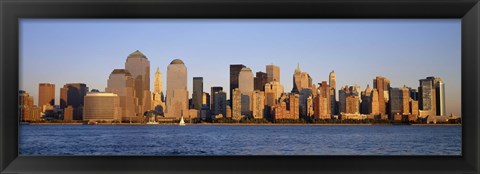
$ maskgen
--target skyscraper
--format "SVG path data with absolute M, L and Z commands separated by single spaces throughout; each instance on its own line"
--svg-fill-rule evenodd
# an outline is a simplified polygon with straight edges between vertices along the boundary
M 227 107 L 226 93 L 223 91 L 218 91 L 213 95 L 215 100 L 215 102 L 213 104 L 215 109 L 216 110 L 212 111 L 213 115 L 217 115 L 221 114 L 224 117 L 228 116 L 226 115 L 226 111 Z
M 313 102 L 314 108 L 314 118 L 317 119 L 331 119 L 331 104 L 330 100 L 332 95 L 330 95 L 330 92 L 332 88 L 328 85 L 326 81 L 323 81 L 323 82 L 319 84 L 318 90 L 318 94 L 314 97 L 314 104 Z
M 337 114 L 336 101 L 336 76 L 334 71 L 332 70 L 329 75 L 329 79 L 330 93 L 330 105 L 331 109 L 330 110 L 332 115 Z
M 267 82 L 270 82 L 275 81 L 280 82 L 280 67 L 279 67 L 275 65 L 271 64 L 272 65 L 266 65 L 267 78 Z
M 125 64 L 125 68 L 131 75 L 133 79 L 136 98 L 138 99 L 138 105 L 140 108 L 140 114 L 151 109 L 151 103 L 150 80 L 150 63 L 147 57 L 142 53 L 138 49 L 136 51 L 130 54 L 127 58 Z
M 265 96 L 264 92 L 259 90 L 256 90 L 252 92 L 252 99 L 251 103 L 252 113 L 253 118 L 257 119 L 261 119 L 264 118 L 264 109 L 265 103 L 264 105 L 265 99 L 264 95 Z
M 210 97 L 211 97 L 210 101 L 211 105 L 210 109 L 213 115 L 214 113 L 214 115 L 219 114 L 215 112 L 216 110 L 214 102 L 215 104 L 215 95 L 218 91 L 219 92 L 223 91 L 223 87 L 219 86 L 213 86 L 212 88 L 211 86 L 211 90 Z
M 133 79 L 131 75 L 127 70 L 123 69 L 114 69 L 111 73 L 107 82 L 107 88 L 104 90 L 108 93 L 112 93 L 116 94 L 119 98 L 120 102 L 119 106 L 122 110 L 121 116 L 122 120 L 129 121 L 134 120 L 138 120 L 143 118 L 143 113 L 139 113 L 137 106 L 138 101 L 135 95 Z
M 389 94 L 390 96 L 390 100 L 389 105 L 390 105 L 389 109 L 390 111 L 388 112 L 391 119 L 393 118 L 393 115 L 398 114 L 402 114 L 403 108 L 402 92 L 400 88 L 390 88 Z
M 41 107 L 48 105 L 53 106 L 55 103 L 55 86 L 54 84 L 46 83 L 40 83 L 39 86 L 39 91 L 38 96 L 39 94 L 38 102 L 38 106 Z
M 198 110 L 201 110 L 202 106 L 203 88 L 203 77 L 193 77 L 193 88 L 192 97 L 193 107 Z
M 263 72 L 260 71 L 256 73 L 256 77 L 254 79 L 254 90 L 258 90 L 262 91 L 266 90 L 264 89 L 266 82 L 267 84 L 267 74 Z
M 242 68 L 239 74 L 238 80 L 238 84 L 241 95 L 242 111 L 242 115 L 249 117 L 252 115 L 252 110 L 250 102 L 251 102 L 252 94 L 254 87 L 253 80 L 253 76 L 252 72 L 250 68 Z
M 365 90 L 361 92 L 361 107 L 360 109 L 362 114 L 370 114 L 371 112 L 371 105 L 372 99 L 371 101 L 372 90 L 367 83 L 367 86 Z
M 379 108 L 380 114 L 386 114 L 386 104 L 388 101 L 388 96 L 389 98 L 388 91 L 389 87 L 390 89 L 390 81 L 384 77 L 378 76 L 374 79 L 373 80 L 373 88 L 378 90 L 378 98 Z
M 64 109 L 70 105 L 73 107 L 73 120 L 82 120 L 83 118 L 83 114 L 84 98 L 88 92 L 90 90 L 89 89 L 86 84 L 82 83 L 66 83 L 60 90 L 60 109 Z
M 176 117 L 174 118 L 186 117 L 189 115 L 188 104 L 187 78 L 187 69 L 183 61 L 179 59 L 176 59 L 171 62 L 167 68 L 167 86 L 166 107 L 166 111 L 165 113 L 167 117 Z
M 428 79 L 420 79 L 419 81 L 420 83 L 418 93 L 419 91 L 419 101 L 418 106 L 419 104 L 419 110 L 420 110 L 424 111 L 421 113 L 424 113 L 431 116 L 435 116 L 436 114 L 436 91 L 434 86 L 433 85 L 434 79 L 430 78 L 431 79 L 427 78 Z
M 19 115 L 19 119 L 22 121 L 29 121 L 36 120 L 33 116 L 32 111 L 34 107 L 34 100 L 33 96 L 31 96 L 26 92 L 22 90 L 20 90 L 19 93 L 19 101 L 18 99 L 19 105 L 19 112 L 18 110 Z
M 427 79 L 431 79 L 433 84 L 432 85 L 435 89 L 435 97 L 436 111 L 436 115 L 440 116 L 444 116 L 446 115 L 445 106 L 445 84 L 444 84 L 442 79 L 438 77 L 427 77 Z
M 233 98 L 232 99 L 232 105 L 231 110 L 232 114 L 232 118 L 236 120 L 240 120 L 242 117 L 242 103 L 241 92 L 238 88 L 234 88 L 236 89 L 233 89 L 232 94 Z
M 308 73 L 306 72 L 302 72 L 300 68 L 300 66 L 298 63 L 297 67 L 294 72 L 293 79 L 293 86 L 292 93 L 296 93 L 298 94 L 305 88 L 311 88 L 312 86 L 312 80 Z
M 233 89 L 240 87 L 239 86 L 238 77 L 241 70 L 241 69 L 247 67 L 242 64 L 234 64 L 230 65 L 230 91 L 229 89 L 230 96 L 229 100 L 233 100 L 232 96 L 233 92 L 232 93 Z
M 153 109 L 160 113 L 163 113 L 165 109 L 164 97 L 163 90 L 163 84 L 162 75 L 158 67 L 155 73 L 154 84 L 154 89 L 152 97 L 153 98 L 152 103 L 152 109 Z

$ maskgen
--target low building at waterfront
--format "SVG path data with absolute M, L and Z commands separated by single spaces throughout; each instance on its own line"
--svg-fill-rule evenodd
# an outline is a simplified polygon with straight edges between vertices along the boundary
M 109 93 L 96 92 L 94 93 L 89 93 L 85 96 L 84 101 L 85 105 L 83 109 L 83 120 L 86 121 L 121 121 L 122 109 L 120 106 L 120 98 L 117 94 Z

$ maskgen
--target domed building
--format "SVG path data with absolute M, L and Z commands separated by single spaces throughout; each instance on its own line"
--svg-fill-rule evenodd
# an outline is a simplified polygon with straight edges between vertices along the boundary
M 181 117 L 187 118 L 189 114 L 188 109 L 188 101 L 187 78 L 187 69 L 183 61 L 179 59 L 175 59 L 167 66 L 167 83 L 166 102 L 165 115 L 168 117 L 182 118 Z

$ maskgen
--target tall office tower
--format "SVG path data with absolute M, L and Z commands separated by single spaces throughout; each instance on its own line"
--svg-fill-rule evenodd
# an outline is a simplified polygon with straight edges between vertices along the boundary
M 300 115 L 299 110 L 300 106 L 299 105 L 299 94 L 291 93 L 289 96 L 289 101 L 288 106 L 291 120 L 292 119 L 300 119 Z
M 389 105 L 390 105 L 388 113 L 391 119 L 393 119 L 393 115 L 400 114 L 402 114 L 403 108 L 403 103 L 402 96 L 403 94 L 400 88 L 390 88 L 389 95 L 390 100 Z
M 158 112 L 159 113 L 163 113 L 165 109 L 164 97 L 163 88 L 163 84 L 162 75 L 158 67 L 155 73 L 154 82 L 154 90 L 152 94 L 152 109 Z
M 84 115 L 83 120 L 88 121 L 121 121 L 121 115 L 122 109 L 120 106 L 120 98 L 117 94 L 111 93 L 93 92 L 95 93 L 88 93 L 85 97 L 85 101 L 84 112 L 83 110 Z
M 73 120 L 83 120 L 83 114 L 84 98 L 88 92 L 90 90 L 89 89 L 86 84 L 82 83 L 66 83 L 60 90 L 60 109 L 64 109 L 70 105 L 73 107 Z
M 401 90 L 402 96 L 402 113 L 404 114 L 408 114 L 412 113 L 410 111 L 410 107 L 409 103 L 411 99 L 410 96 L 410 92 L 409 94 L 410 89 L 408 87 L 404 86 L 399 90 Z
M 361 107 L 360 109 L 362 114 L 370 114 L 372 111 L 371 104 L 372 102 L 371 97 L 372 93 L 372 89 L 370 88 L 368 84 L 365 90 L 361 92 Z
M 280 67 L 277 66 L 272 64 L 273 65 L 266 65 L 267 77 L 267 82 L 270 82 L 275 81 L 280 82 Z
M 343 86 L 339 91 L 339 105 L 338 103 L 339 107 L 338 110 L 339 114 L 343 112 L 344 114 L 346 111 L 346 99 L 348 92 L 349 94 L 348 87 L 349 86 Z
M 167 87 L 166 104 L 166 108 L 165 113 L 167 117 L 176 117 L 174 118 L 188 117 L 189 113 L 188 107 L 189 101 L 188 103 L 187 78 L 187 69 L 183 61 L 179 59 L 176 59 L 171 62 L 167 68 Z
M 140 109 L 139 112 L 143 114 L 146 111 L 150 110 L 152 105 L 151 103 L 150 80 L 150 63 L 147 57 L 139 51 L 137 50 L 130 54 L 127 58 L 125 64 L 125 68 L 131 75 L 133 79 L 136 98 L 138 99 L 138 105 Z
M 20 120 L 23 121 L 30 121 L 37 120 L 33 118 L 33 115 L 31 111 L 33 110 L 34 106 L 34 100 L 33 96 L 31 96 L 26 92 L 22 90 L 20 90 L 19 93 L 19 101 L 18 99 L 19 105 L 19 112 L 18 110 Z
M 436 90 L 433 84 L 434 79 L 430 79 L 426 78 L 428 79 L 420 79 L 419 81 L 420 83 L 418 93 L 419 91 L 419 110 L 425 111 L 424 112 L 428 115 L 435 116 L 436 114 Z
M 41 107 L 42 107 L 46 105 L 54 106 L 55 102 L 55 86 L 54 84 L 46 83 L 40 83 L 39 86 L 39 91 L 38 96 L 39 94 L 38 102 L 38 106 Z
M 198 109 L 196 110 L 201 110 L 202 106 L 203 88 L 203 77 L 193 77 L 193 89 L 192 96 L 193 108 Z
M 213 115 L 214 113 L 214 115 L 219 114 L 215 112 L 216 110 L 214 103 L 215 103 L 215 93 L 223 91 L 223 87 L 219 86 L 214 86 L 212 88 L 211 86 L 210 101 L 211 104 L 210 109 Z
M 210 100 L 210 95 L 209 93 L 203 92 L 202 99 L 202 109 L 205 110 L 210 110 L 210 104 L 211 98 Z
M 298 95 L 301 91 L 302 90 L 306 88 L 311 88 L 312 86 L 312 80 L 310 76 L 307 72 L 302 72 L 300 68 L 300 66 L 298 63 L 297 67 L 294 72 L 293 79 L 293 86 L 292 93 L 297 93 Z
M 312 90 L 308 88 L 302 88 L 304 89 L 300 91 L 299 98 L 299 112 L 300 118 L 308 119 L 306 118 L 310 115 L 308 115 L 308 105 L 307 101 L 310 96 L 312 96 Z
M 319 84 L 318 90 L 318 94 L 314 97 L 314 118 L 317 119 L 331 119 L 331 104 L 330 100 L 332 95 L 330 95 L 330 93 L 332 88 L 328 85 L 326 81 L 321 81 L 323 82 Z
M 238 80 L 239 74 L 242 68 L 246 68 L 247 67 L 242 64 L 231 64 L 230 67 L 230 90 L 229 88 L 230 98 L 228 99 L 233 100 L 232 95 L 233 97 L 233 89 L 238 88 L 239 82 Z
M 214 114 L 212 115 L 217 115 L 222 114 L 223 117 L 226 117 L 226 109 L 227 105 L 226 94 L 224 91 L 218 91 L 220 92 L 215 92 L 215 94 L 213 95 L 215 99 L 213 105 L 215 106 L 215 110 L 211 112 Z
M 445 85 L 442 79 L 438 77 L 427 77 L 427 79 L 431 79 L 433 84 L 432 85 L 435 89 L 435 94 L 436 102 L 435 100 L 436 108 L 436 115 L 441 116 L 446 116 L 445 105 Z
M 242 95 L 241 92 L 238 88 L 234 88 L 232 92 L 232 105 L 231 110 L 232 114 L 232 118 L 236 120 L 240 120 L 242 117 L 242 97 L 241 99 Z
M 262 91 L 266 90 L 264 89 L 266 82 L 267 84 L 267 74 L 263 72 L 259 71 L 260 72 L 256 72 L 256 77 L 254 77 L 254 90 L 258 90 Z
M 111 73 L 107 82 L 107 87 L 104 91 L 108 93 L 113 93 L 119 96 L 120 102 L 120 106 L 122 110 L 121 116 L 124 121 L 138 120 L 143 119 L 143 113 L 140 113 L 137 107 L 138 102 L 135 94 L 134 83 L 133 79 L 131 75 L 127 70 L 123 69 L 114 69 Z
M 264 91 L 256 90 L 252 92 L 252 99 L 251 103 L 252 113 L 253 118 L 257 119 L 261 119 L 264 118 L 265 97 Z
M 390 87 L 390 81 L 384 77 L 378 76 L 374 79 L 373 80 L 373 88 L 378 90 L 378 98 L 379 108 L 380 114 L 386 114 L 386 104 L 388 101 L 388 90 Z
M 378 95 L 378 91 L 377 89 L 373 89 L 372 92 L 370 100 L 371 100 L 371 105 L 370 103 L 369 108 L 371 108 L 370 112 L 368 113 L 371 115 L 379 115 L 380 113 L 378 98 L 379 98 Z
M 330 93 L 330 99 L 331 115 L 333 115 L 337 114 L 336 101 L 336 76 L 334 71 L 332 70 L 329 75 L 329 79 Z
M 238 85 L 242 95 L 241 99 L 242 107 L 242 115 L 244 115 L 249 118 L 252 114 L 252 109 L 250 103 L 252 97 L 252 93 L 254 88 L 253 81 L 253 76 L 252 72 L 250 68 L 242 68 L 242 69 L 239 74 L 238 80 L 239 84 Z

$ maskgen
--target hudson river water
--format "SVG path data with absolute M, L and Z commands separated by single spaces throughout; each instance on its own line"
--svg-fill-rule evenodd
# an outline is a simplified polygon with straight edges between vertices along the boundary
M 305 155 L 461 155 L 461 126 L 327 126 L 323 125 L 285 126 L 265 126 L 199 125 L 176 126 L 158 125 L 137 125 L 133 126 L 125 125 L 20 125 L 19 136 L 19 148 L 20 155 L 169 155 Z

